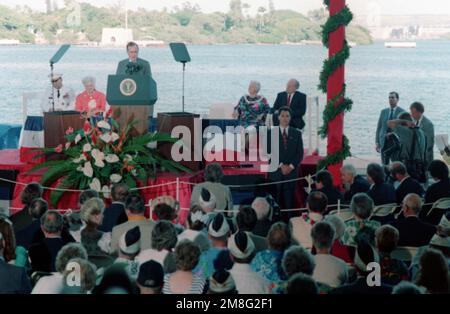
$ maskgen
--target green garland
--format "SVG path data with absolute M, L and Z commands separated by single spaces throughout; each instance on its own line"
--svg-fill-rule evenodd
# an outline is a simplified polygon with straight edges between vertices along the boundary
M 344 86 L 337 96 L 336 96 L 328 102 L 323 113 L 323 125 L 318 132 L 322 138 L 327 138 L 329 123 L 341 114 L 351 110 L 353 103 L 351 99 L 345 97 L 346 90 Z M 324 61 L 322 70 L 320 74 L 320 82 L 318 87 L 322 92 L 327 93 L 327 86 L 330 76 L 340 67 L 345 65 L 346 61 L 350 56 L 350 48 L 346 40 L 342 50 Z M 325 47 L 329 48 L 329 41 L 330 33 L 334 32 L 340 27 L 349 25 L 353 18 L 353 14 L 346 5 L 343 10 L 334 15 L 330 16 L 327 21 L 322 27 L 322 41 Z M 343 134 L 342 145 L 342 149 L 339 151 L 327 156 L 326 158 L 319 162 L 318 169 L 324 169 L 331 165 L 338 164 L 345 160 L 347 157 L 351 156 L 349 139 Z M 324 0 L 324 4 L 329 8 L 330 0 Z

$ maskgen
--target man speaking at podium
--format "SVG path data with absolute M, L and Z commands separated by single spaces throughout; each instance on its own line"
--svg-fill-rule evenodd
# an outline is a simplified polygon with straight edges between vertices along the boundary
M 134 42 L 128 42 L 127 47 L 128 59 L 123 60 L 119 62 L 117 70 L 115 75 L 145 75 L 152 76 L 150 64 L 148 61 L 138 58 L 139 50 L 139 46 Z

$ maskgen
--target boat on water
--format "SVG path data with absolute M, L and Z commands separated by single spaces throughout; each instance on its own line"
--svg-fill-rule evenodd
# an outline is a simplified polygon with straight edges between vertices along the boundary
M 402 42 L 385 42 L 385 48 L 415 48 L 417 47 L 417 43 L 414 41 L 404 41 Z

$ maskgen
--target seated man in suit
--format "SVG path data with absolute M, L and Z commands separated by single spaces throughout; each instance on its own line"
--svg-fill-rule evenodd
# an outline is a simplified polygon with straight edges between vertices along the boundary
M 393 226 L 398 229 L 400 236 L 398 246 L 402 246 L 419 247 L 428 245 L 431 239 L 436 232 L 436 227 L 420 220 L 418 216 L 422 208 L 422 201 L 419 195 L 415 194 L 408 194 L 403 201 L 403 213 L 404 219 L 398 219 L 390 223 Z
M 401 204 L 403 200 L 408 194 L 413 193 L 423 197 L 424 193 L 424 189 L 423 188 L 418 181 L 410 177 L 408 173 L 405 165 L 401 162 L 393 162 L 390 167 L 391 176 L 396 180 L 397 185 L 396 190 L 396 194 L 397 204 Z
M 349 204 L 355 194 L 360 193 L 365 193 L 370 189 L 370 185 L 366 179 L 361 176 L 357 174 L 356 168 L 350 164 L 346 164 L 341 169 L 341 177 L 344 187 L 345 191 L 344 196 L 344 203 Z
M 16 245 L 21 246 L 28 250 L 31 244 L 35 242 L 36 234 L 41 230 L 41 226 L 40 219 L 45 213 L 48 209 L 48 205 L 46 201 L 42 198 L 38 198 L 33 200 L 29 207 L 29 211 L 31 215 L 33 220 L 31 224 L 25 228 L 16 233 Z
M 389 150 L 393 143 L 387 138 L 387 134 L 391 132 L 387 124 L 388 121 L 397 119 L 400 114 L 406 110 L 398 106 L 399 98 L 399 94 L 396 92 L 391 92 L 389 95 L 389 107 L 382 110 L 379 117 L 377 126 L 375 144 L 376 142 L 376 151 L 382 154 L 382 161 L 384 165 L 389 164 L 390 158 L 385 152 Z
M 282 107 L 279 111 L 279 116 L 280 126 L 273 129 L 268 136 L 268 141 L 270 141 L 272 132 L 279 132 L 279 147 L 272 147 L 270 142 L 268 146 L 272 155 L 278 154 L 278 159 L 280 163 L 278 169 L 274 172 L 269 172 L 269 180 L 276 182 L 295 179 L 298 177 L 298 168 L 303 158 L 304 149 L 303 148 L 302 133 L 297 129 L 289 126 L 291 118 L 291 110 L 287 107 Z M 294 205 L 296 181 L 286 182 L 288 183 L 277 184 L 277 191 L 276 200 L 284 209 L 293 209 Z
M 0 235 L 0 294 L 29 294 L 31 291 L 31 284 L 26 272 L 25 268 L 12 265 L 6 262 L 4 256 L 4 249 L 6 245 L 5 241 L 1 232 Z
M 28 184 L 23 190 L 20 195 L 20 200 L 24 206 L 24 208 L 10 217 L 11 222 L 12 222 L 15 233 L 28 226 L 32 223 L 32 217 L 29 210 L 30 205 L 34 199 L 42 197 L 43 191 L 42 187 L 39 183 L 33 182 Z
M 394 187 L 391 184 L 385 183 L 385 176 L 384 169 L 380 165 L 375 163 L 372 163 L 367 166 L 367 173 L 368 181 L 372 184 L 367 194 L 371 197 L 374 202 L 375 206 L 383 205 L 387 204 L 396 203 L 396 196 Z
M 145 75 L 152 76 L 151 68 L 149 62 L 145 60 L 138 57 L 139 51 L 139 46 L 134 42 L 129 42 L 126 47 L 128 56 L 128 58 L 119 62 L 117 70 L 115 75 Z
M 129 194 L 129 189 L 127 185 L 123 183 L 119 183 L 112 186 L 111 191 L 112 204 L 104 210 L 104 216 L 102 224 L 98 229 L 104 232 L 111 232 L 114 227 L 128 221 L 127 216 L 125 212 L 125 202 Z
M 39 242 L 32 244 L 29 249 L 29 259 L 30 257 L 32 271 L 55 272 L 56 270 L 55 263 L 57 254 L 62 247 L 67 243 L 63 240 L 61 235 L 62 233 L 64 223 L 63 216 L 55 210 L 48 210 L 41 218 L 41 229 L 44 234 L 44 238 Z
M 113 252 L 117 252 L 119 247 L 119 240 L 121 236 L 134 227 L 139 226 L 141 235 L 141 250 L 151 249 L 151 239 L 152 231 L 154 227 L 155 223 L 153 221 L 146 219 L 145 214 L 145 204 L 143 199 L 138 195 L 129 195 L 125 202 L 125 206 L 126 212 L 128 216 L 128 221 L 116 226 L 112 229 L 112 233 L 111 248 Z
M 307 107 L 307 95 L 298 91 L 300 84 L 296 79 L 291 79 L 287 84 L 286 91 L 278 94 L 273 108 L 274 120 L 274 125 L 279 125 L 279 110 L 283 107 L 287 107 L 291 109 L 292 117 L 291 116 L 290 126 L 301 130 L 305 127 L 305 123 L 302 117 L 305 115 Z

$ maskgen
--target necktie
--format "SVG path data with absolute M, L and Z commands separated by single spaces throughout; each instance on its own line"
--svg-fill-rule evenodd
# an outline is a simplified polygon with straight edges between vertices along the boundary
M 287 149 L 287 145 L 288 139 L 286 131 L 286 129 L 284 129 L 282 134 L 284 149 Z
M 416 126 L 419 127 L 419 120 L 416 120 Z
M 287 105 L 289 107 L 290 107 L 292 95 L 290 94 L 288 94 Z
M 391 108 L 390 115 L 389 116 L 389 120 L 394 120 L 394 108 Z

